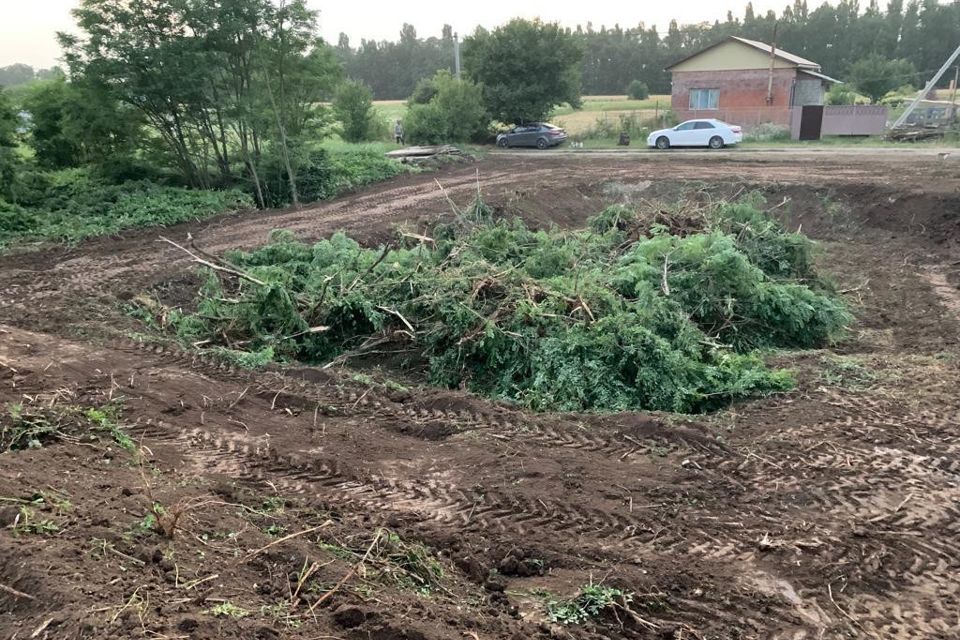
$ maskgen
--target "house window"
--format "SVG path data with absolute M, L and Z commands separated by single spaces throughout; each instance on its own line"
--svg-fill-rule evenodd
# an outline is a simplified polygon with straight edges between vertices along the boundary
M 718 109 L 719 95 L 719 89 L 691 89 L 689 93 L 689 108 L 692 110 L 714 110 Z

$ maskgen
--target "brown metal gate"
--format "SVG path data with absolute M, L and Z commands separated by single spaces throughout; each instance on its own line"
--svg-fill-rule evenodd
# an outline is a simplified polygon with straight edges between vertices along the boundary
M 821 136 L 824 108 L 822 105 L 807 105 L 802 107 L 799 137 L 799 140 L 819 140 Z

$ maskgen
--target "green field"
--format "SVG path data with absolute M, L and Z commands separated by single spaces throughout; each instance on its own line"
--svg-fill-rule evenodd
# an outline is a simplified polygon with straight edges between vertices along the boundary
M 552 111 L 549 117 L 550 121 L 567 129 L 570 134 L 575 136 L 583 134 L 594 127 L 598 119 L 606 119 L 612 122 L 618 122 L 620 115 L 634 115 L 642 119 L 651 119 L 670 109 L 670 95 L 654 95 L 645 100 L 631 100 L 623 96 L 584 96 L 582 109 L 576 110 L 566 104 L 559 106 Z M 397 100 L 375 101 L 374 105 L 381 118 L 389 124 L 391 132 L 394 121 L 403 118 L 407 110 L 406 101 Z
M 569 105 L 563 105 L 555 109 L 550 116 L 554 118 L 575 113 L 619 112 L 630 111 L 662 110 L 670 108 L 671 100 L 671 95 L 652 95 L 644 100 L 635 100 L 629 99 L 624 96 L 584 96 L 582 108 L 576 111 Z

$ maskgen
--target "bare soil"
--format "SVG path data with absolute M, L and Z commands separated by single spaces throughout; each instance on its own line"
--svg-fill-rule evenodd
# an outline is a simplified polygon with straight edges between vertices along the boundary
M 858 154 L 856 158 L 738 153 L 718 156 L 596 157 L 491 156 L 476 165 L 401 178 L 332 202 L 297 210 L 248 214 L 88 241 L 76 247 L 46 247 L 0 257 L 0 402 L 53 411 L 70 406 L 119 406 L 122 426 L 139 447 L 134 455 L 105 436 L 69 433 L 35 449 L 0 453 L 0 638 L 341 638 L 345 639 L 708 638 L 813 638 L 944 639 L 960 637 L 960 235 L 960 165 L 951 158 Z M 538 225 L 576 226 L 611 202 L 706 201 L 759 188 L 774 213 L 822 242 L 821 268 L 833 274 L 859 317 L 850 339 L 833 348 L 771 357 L 797 372 L 799 388 L 787 394 L 745 402 L 710 416 L 534 414 L 461 392 L 368 383 L 386 375 L 371 362 L 333 371 L 291 366 L 248 373 L 154 340 L 122 308 L 132 298 L 147 291 L 169 303 L 189 303 L 197 283 L 189 258 L 157 237 L 186 238 L 215 253 L 259 245 L 275 227 L 315 240 L 342 228 L 371 245 L 392 237 L 398 224 L 417 229 L 449 208 L 435 180 L 460 204 L 471 199 L 479 183 L 487 200 Z M 546 616 L 546 600 L 572 597 L 583 585 L 602 582 L 634 593 L 633 602 L 585 624 L 561 627 Z M 443 574 L 428 588 L 411 578 L 422 565 L 422 550 Z

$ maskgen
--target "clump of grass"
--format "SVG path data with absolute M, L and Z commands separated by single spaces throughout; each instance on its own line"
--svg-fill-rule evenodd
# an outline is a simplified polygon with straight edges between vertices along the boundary
M 443 590 L 442 581 L 445 571 L 433 551 L 421 543 L 406 540 L 397 533 L 381 528 L 366 551 L 355 550 L 341 544 L 329 542 L 320 542 L 319 546 L 335 557 L 342 559 L 362 559 L 365 569 L 367 580 L 404 589 L 411 589 L 424 596 Z
M 132 453 L 137 449 L 135 444 L 119 423 L 121 408 L 115 403 L 97 407 L 87 407 L 71 404 L 35 404 L 9 403 L 0 414 L 0 451 L 11 451 L 36 448 L 58 441 L 76 442 L 83 438 L 105 432 L 113 442 Z
M 581 588 L 578 594 L 571 599 L 561 600 L 547 599 L 546 606 L 548 618 L 552 621 L 565 625 L 577 625 L 598 617 L 606 610 L 611 610 L 618 606 L 626 608 L 633 599 L 633 594 L 624 590 L 600 584 L 591 583 Z
M 739 398 L 791 388 L 791 375 L 766 368 L 757 350 L 773 348 L 808 348 L 826 344 L 842 336 L 851 318 L 844 305 L 812 268 L 813 243 L 803 235 L 789 232 L 762 211 L 757 202 L 719 203 L 705 210 L 694 229 L 676 228 L 672 221 L 651 226 L 623 207 L 603 212 L 578 231 L 532 230 L 519 220 L 493 221 L 492 209 L 478 198 L 470 207 L 431 231 L 431 242 L 411 242 L 408 236 L 378 250 L 366 249 L 341 233 L 311 246 L 298 242 L 290 232 L 274 232 L 268 245 L 251 253 L 230 253 L 228 261 L 251 277 L 245 280 L 210 272 L 200 292 L 196 313 L 178 316 L 170 322 L 182 340 L 225 346 L 241 343 L 258 352 L 270 349 L 276 358 L 328 364 L 383 351 L 405 352 L 414 366 L 426 365 L 433 385 L 461 387 L 540 410 L 578 411 L 655 409 L 685 413 L 712 410 Z
M 223 617 L 237 619 L 243 618 L 251 615 L 251 612 L 226 600 L 203 612 L 216 617 Z
M 45 443 L 57 439 L 60 427 L 59 423 L 51 420 L 50 416 L 45 411 L 27 408 L 21 403 L 10 403 L 6 409 L 6 414 L 0 423 L 0 448 L 6 451 L 39 448 Z
M 854 389 L 867 387 L 877 379 L 877 374 L 869 369 L 854 358 L 834 355 L 822 357 L 820 361 L 821 367 L 820 380 L 827 385 Z
M 390 580 L 401 587 L 410 588 L 423 595 L 427 595 L 441 588 L 441 580 L 444 575 L 443 567 L 432 552 L 422 544 L 405 541 L 397 533 L 389 532 L 381 538 L 382 541 L 379 557 L 381 561 L 380 580 Z

